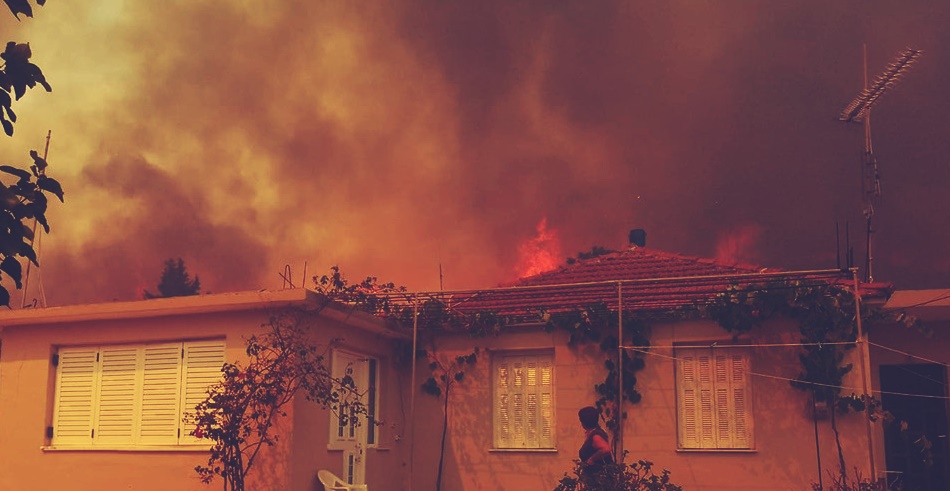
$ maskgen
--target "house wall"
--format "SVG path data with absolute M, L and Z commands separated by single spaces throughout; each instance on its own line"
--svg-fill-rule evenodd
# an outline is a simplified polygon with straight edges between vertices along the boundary
M 250 316 L 246 313 L 167 317 L 14 327 L 4 328 L 0 378 L 0 489 L 9 490 L 55 489 L 92 490 L 110 489 L 169 490 L 208 489 L 198 479 L 193 467 L 207 461 L 208 452 L 191 450 L 154 451 L 50 450 L 45 428 L 52 424 L 55 372 L 51 357 L 58 347 L 214 338 L 225 338 L 228 360 L 244 358 L 243 336 L 251 334 L 265 319 L 261 314 Z M 287 481 L 283 471 L 277 470 L 279 481 Z
M 584 435 L 577 419 L 577 410 L 597 400 L 593 387 L 605 379 L 604 356 L 597 345 L 567 346 L 567 332 L 547 333 L 534 327 L 493 337 L 474 339 L 465 335 L 440 336 L 434 351 L 445 360 L 469 353 L 477 345 L 480 349 L 480 358 L 450 395 L 447 411 L 448 425 L 442 488 L 455 490 L 553 489 L 565 472 L 571 469 Z M 628 418 L 624 426 L 624 447 L 629 453 L 627 461 L 646 459 L 672 472 L 672 481 L 691 491 L 747 489 L 764 490 L 811 489 L 810 483 L 817 480 L 816 437 L 809 396 L 791 387 L 787 380 L 757 376 L 752 377 L 755 447 L 754 451 L 678 451 L 675 380 L 671 346 L 675 343 L 730 343 L 731 336 L 715 324 L 707 322 L 680 322 L 653 325 L 651 343 L 655 346 L 647 356 L 645 369 L 637 374 L 637 389 L 643 396 L 641 403 L 627 406 Z M 505 350 L 553 350 L 555 370 L 556 451 L 492 451 L 490 355 Z M 416 395 L 413 489 L 434 489 L 437 472 L 443 410 L 442 401 L 426 394 Z M 800 372 L 797 347 L 751 348 L 751 371 L 774 377 L 793 378 Z M 847 468 L 856 467 L 867 475 L 867 428 L 861 414 L 840 417 L 838 427 Z M 775 322 L 756 330 L 753 336 L 738 343 L 798 343 L 798 327 L 788 322 Z M 824 472 L 836 471 L 838 457 L 829 419 L 818 421 L 818 443 Z M 845 386 L 861 386 L 857 368 L 845 378 Z M 420 384 L 430 375 L 427 365 L 420 362 L 416 384 Z M 846 356 L 857 365 L 857 349 Z
M 161 490 L 215 490 L 221 483 L 217 480 L 210 488 L 198 480 L 194 466 L 208 462 L 208 450 L 174 449 L 157 451 L 127 450 L 58 450 L 51 448 L 45 434 L 52 421 L 55 377 L 51 356 L 59 346 L 90 345 L 225 338 L 228 361 L 246 359 L 244 338 L 260 330 L 270 316 L 266 311 L 237 311 L 119 320 L 107 320 L 5 327 L 2 333 L 3 344 L 0 356 L 0 489 L 7 491 L 46 489 L 93 490 L 112 489 Z M 250 475 L 247 490 L 321 490 L 316 480 L 317 469 L 327 468 L 339 474 L 342 470 L 342 454 L 327 450 L 329 422 L 327 412 L 298 396 L 278 425 L 279 443 L 262 451 Z M 315 315 L 312 327 L 315 343 L 326 345 L 330 339 L 341 338 L 344 345 L 380 358 L 382 363 L 381 414 L 391 425 L 380 429 L 382 446 L 369 451 L 367 477 L 372 489 L 400 489 L 386 485 L 391 479 L 404 475 L 398 470 L 404 467 L 399 440 L 403 433 L 398 372 L 392 362 L 391 341 L 338 320 Z
M 378 444 L 365 449 L 366 473 L 366 483 L 369 490 L 386 490 L 397 491 L 407 489 L 405 484 L 408 452 L 406 409 L 408 405 L 408 398 L 404 396 L 407 380 L 408 364 L 400 359 L 397 346 L 392 340 L 334 322 L 324 322 L 314 332 L 313 344 L 326 347 L 328 340 L 334 340 L 334 347 L 376 358 L 379 362 L 379 390 L 378 413 L 380 424 L 376 426 Z M 317 478 L 317 472 L 321 469 L 327 469 L 340 477 L 344 476 L 343 451 L 328 449 L 331 421 L 336 422 L 336 416 L 314 403 L 298 396 L 292 407 L 294 426 L 291 457 L 293 470 L 291 490 L 322 490 Z

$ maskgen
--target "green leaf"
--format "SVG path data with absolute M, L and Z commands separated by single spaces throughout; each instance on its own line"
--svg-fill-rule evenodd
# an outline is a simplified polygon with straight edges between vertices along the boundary
M 22 266 L 15 256 L 6 256 L 0 264 L 0 269 L 8 275 L 14 280 L 17 289 L 21 289 L 22 285 L 21 281 L 22 277 Z

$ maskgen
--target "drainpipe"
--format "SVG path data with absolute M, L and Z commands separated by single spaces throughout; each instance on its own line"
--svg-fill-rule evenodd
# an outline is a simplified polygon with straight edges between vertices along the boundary
M 854 287 L 854 293 L 856 316 L 856 323 L 858 334 L 858 343 L 861 360 L 861 369 L 862 387 L 864 394 L 871 396 L 870 390 L 871 384 L 869 369 L 869 349 L 866 336 L 863 330 L 860 305 L 861 301 L 857 268 L 852 268 Z M 870 419 L 866 413 L 865 417 L 867 437 L 869 461 L 869 468 L 873 480 L 876 481 L 877 477 L 874 454 L 874 444 L 872 423 Z M 830 409 L 834 410 L 834 406 Z
M 413 309 L 413 335 L 411 361 L 410 399 L 409 434 L 409 452 L 408 475 L 407 489 L 411 491 L 412 487 L 414 454 L 414 430 L 415 414 L 416 371 L 417 359 L 416 361 L 417 347 L 418 317 L 418 296 L 414 295 L 412 299 Z
M 619 451 L 619 458 L 615 458 L 615 462 L 622 462 L 624 458 L 623 433 L 624 428 L 623 405 L 623 357 L 624 353 L 623 342 L 623 327 L 622 314 L 623 310 L 622 297 L 622 282 L 617 282 L 618 300 L 618 362 L 617 366 L 618 374 L 618 401 L 617 412 L 618 426 L 616 438 Z

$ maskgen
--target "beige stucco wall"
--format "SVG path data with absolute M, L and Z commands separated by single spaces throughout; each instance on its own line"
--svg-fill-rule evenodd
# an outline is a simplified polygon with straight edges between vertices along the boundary
M 370 490 L 388 490 L 397 491 L 407 489 L 405 483 L 408 460 L 407 420 L 405 416 L 409 398 L 403 396 L 406 391 L 408 364 L 401 361 L 396 351 L 399 344 L 390 339 L 348 327 L 337 322 L 324 322 L 314 333 L 313 343 L 324 346 L 328 340 L 334 340 L 334 347 L 376 358 L 379 363 L 379 390 L 378 413 L 381 424 L 376 426 L 378 444 L 368 447 L 365 452 L 366 472 L 366 484 Z M 317 470 L 326 469 L 339 476 L 343 476 L 343 451 L 328 449 L 330 422 L 337 420 L 328 411 L 302 397 L 297 397 L 292 408 L 294 424 L 291 458 L 293 471 L 291 477 L 291 490 L 321 490 L 317 477 Z
M 565 471 L 570 470 L 584 436 L 576 417 L 577 410 L 596 401 L 593 385 L 604 380 L 603 356 L 597 346 L 568 347 L 565 332 L 546 333 L 539 329 L 524 329 L 520 332 L 475 339 L 462 334 L 440 338 L 435 350 L 446 359 L 470 352 L 475 345 L 484 350 L 480 359 L 451 395 L 448 411 L 449 424 L 443 481 L 443 490 L 553 489 Z M 817 477 L 815 430 L 808 395 L 791 387 L 788 381 L 756 376 L 752 377 L 755 450 L 751 452 L 683 452 L 676 449 L 676 403 L 673 361 L 661 356 L 647 356 L 645 369 L 638 373 L 638 389 L 643 395 L 642 403 L 627 406 L 628 417 L 623 438 L 631 460 L 644 459 L 671 470 L 673 481 L 691 491 L 747 489 L 766 490 L 806 490 Z M 557 452 L 492 452 L 490 358 L 492 351 L 545 349 L 554 351 L 556 392 Z M 437 471 L 442 409 L 436 398 L 425 394 L 418 396 L 415 415 L 414 489 L 433 489 Z M 728 343 L 731 337 L 718 326 L 707 322 L 678 322 L 654 326 L 651 338 L 655 354 L 671 356 L 673 343 Z M 850 415 L 838 419 L 847 467 L 856 466 L 867 475 L 867 429 L 862 415 Z M 752 371 L 791 379 L 799 373 L 798 348 L 755 348 L 752 352 Z M 797 343 L 797 328 L 788 322 L 768 325 L 740 343 Z M 824 472 L 837 469 L 837 452 L 828 419 L 819 421 L 819 444 Z M 857 349 L 848 354 L 856 369 L 845 379 L 845 385 L 860 386 Z M 420 364 L 416 384 L 421 384 L 430 374 L 425 364 Z
M 44 431 L 51 423 L 55 374 L 50 357 L 59 346 L 168 341 L 214 338 L 226 338 L 227 358 L 232 361 L 246 358 L 244 338 L 259 330 L 269 317 L 269 310 L 255 310 L 183 315 L 120 319 L 3 326 L 0 359 L 0 490 L 11 491 L 47 489 L 94 490 L 112 489 L 159 490 L 198 490 L 217 489 L 221 481 L 209 487 L 199 482 L 194 467 L 207 461 L 208 452 L 199 450 L 136 451 L 84 450 L 51 450 Z M 317 469 L 328 468 L 340 474 L 342 468 L 342 453 L 327 450 L 328 414 L 318 407 L 299 398 L 280 423 L 280 440 L 277 446 L 264 449 L 252 472 L 248 490 L 320 490 L 315 478 Z M 314 341 L 325 345 L 333 339 L 380 358 L 384 386 L 380 408 L 384 415 L 399 414 L 398 372 L 391 362 L 391 340 L 362 330 L 345 318 L 334 320 L 319 315 L 313 323 Z M 380 430 L 386 450 L 371 450 L 367 474 L 373 489 L 399 489 L 381 484 L 399 476 L 404 463 L 395 435 L 403 433 L 401 421 L 395 417 L 392 427 Z

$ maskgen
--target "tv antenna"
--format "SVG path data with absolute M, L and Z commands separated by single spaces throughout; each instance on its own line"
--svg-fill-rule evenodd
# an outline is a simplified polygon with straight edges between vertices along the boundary
M 869 85 L 867 76 L 868 68 L 867 46 L 864 45 L 863 55 L 864 73 L 864 89 L 842 110 L 837 119 L 844 122 L 863 123 L 865 132 L 865 145 L 862 163 L 862 187 L 863 213 L 866 220 L 866 248 L 865 281 L 873 282 L 872 227 L 872 219 L 875 213 L 875 206 L 880 205 L 881 195 L 880 175 L 877 160 L 873 153 L 870 120 L 871 109 L 889 89 L 892 89 L 919 57 L 923 51 L 906 47 Z
M 27 260 L 23 284 L 21 299 L 21 309 L 26 307 L 27 303 L 28 288 L 30 284 L 31 275 L 33 267 L 31 261 Z M 41 273 L 38 267 L 36 271 L 38 288 L 39 298 L 33 298 L 32 307 L 46 307 L 47 305 L 45 290 L 43 286 Z M 42 229 L 37 227 L 38 220 L 34 218 L 32 228 L 32 232 L 33 236 L 31 240 L 30 245 L 34 247 L 37 259 L 38 261 L 41 251 L 41 245 Z M 44 161 L 47 161 L 51 137 L 51 130 L 48 130 L 43 157 Z

